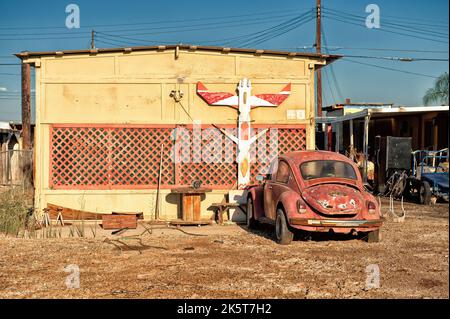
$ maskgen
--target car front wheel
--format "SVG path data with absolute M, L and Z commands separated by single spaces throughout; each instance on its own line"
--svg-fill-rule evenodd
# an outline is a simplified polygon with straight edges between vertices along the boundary
M 277 243 L 284 245 L 289 245 L 292 241 L 294 236 L 293 232 L 289 229 L 286 219 L 285 215 L 282 209 L 278 209 L 277 212 L 275 228 L 275 232 L 276 238 Z

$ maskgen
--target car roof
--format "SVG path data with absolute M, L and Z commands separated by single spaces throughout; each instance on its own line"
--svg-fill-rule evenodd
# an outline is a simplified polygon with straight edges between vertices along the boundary
M 353 163 L 350 159 L 343 155 L 335 152 L 325 151 L 310 150 L 308 151 L 301 151 L 291 152 L 281 155 L 280 158 L 284 159 L 297 165 L 307 161 L 316 160 L 330 160 L 343 161 Z

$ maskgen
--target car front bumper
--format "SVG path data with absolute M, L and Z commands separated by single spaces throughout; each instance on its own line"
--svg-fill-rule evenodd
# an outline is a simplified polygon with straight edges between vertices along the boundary
M 308 219 L 294 218 L 290 218 L 289 221 L 292 226 L 302 226 L 315 227 L 348 228 L 370 228 L 379 227 L 383 224 L 381 219 L 371 220 L 349 220 L 327 219 Z

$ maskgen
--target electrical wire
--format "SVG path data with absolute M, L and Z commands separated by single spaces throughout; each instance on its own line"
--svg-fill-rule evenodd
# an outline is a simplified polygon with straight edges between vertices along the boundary
M 295 18 L 290 19 L 282 23 L 277 25 L 252 34 L 247 39 L 240 42 L 240 45 L 244 46 L 248 45 L 257 44 L 266 41 L 275 35 L 276 36 L 283 34 L 292 30 L 310 21 L 310 19 L 313 19 L 313 12 L 314 11 L 310 10 Z
M 417 31 L 413 32 L 415 34 L 404 33 L 402 32 L 392 31 L 392 28 L 386 27 L 383 28 L 373 29 L 382 32 L 396 34 L 409 37 L 436 42 L 441 43 L 448 43 L 448 41 L 444 41 L 427 37 L 420 36 L 416 35 Z M 364 24 L 352 22 L 348 20 L 348 17 L 344 18 L 341 16 L 334 14 L 330 14 L 325 12 L 324 11 L 323 16 L 325 18 L 344 23 L 358 26 L 363 28 L 367 28 Z M 365 22 L 365 19 L 360 17 L 361 20 L 362 18 Z M 443 39 L 443 37 L 438 37 Z
M 342 92 L 340 88 L 339 82 L 334 71 L 334 67 L 333 64 L 331 64 L 329 65 L 331 76 L 332 74 L 332 78 L 334 85 L 334 86 L 341 101 L 343 101 L 343 96 Z M 327 47 L 327 39 L 325 29 L 323 25 L 321 25 L 321 28 L 322 32 L 321 32 L 324 44 L 325 44 L 325 47 Z M 326 52 L 329 53 L 328 50 L 329 49 L 325 49 Z
M 313 14 L 311 9 L 301 15 L 277 25 L 260 31 L 248 34 L 230 38 L 222 39 L 223 40 L 250 40 L 254 41 L 268 35 L 273 35 L 272 32 L 277 31 L 283 29 L 288 29 L 292 25 Z M 101 32 L 97 31 L 96 34 L 104 39 L 101 41 L 106 42 L 104 40 L 110 41 L 114 39 L 115 42 L 129 44 L 129 41 L 146 43 L 176 43 L 169 41 L 155 41 L 132 37 L 128 37 L 123 35 L 118 35 Z M 220 40 L 213 40 L 211 41 L 201 41 L 204 43 L 220 42 Z M 248 24 L 241 24 L 237 25 L 240 27 Z M 115 39 L 123 39 L 127 41 L 121 40 L 119 41 Z M 144 33 L 147 34 L 155 34 L 153 33 Z M 143 34 L 134 34 L 137 35 L 145 35 Z M 164 33 L 171 33 L 171 31 L 167 31 L 169 32 Z M 185 30 L 187 31 L 193 31 L 192 30 Z M 219 27 L 223 29 L 223 26 Z M 261 22 L 257 22 L 258 24 Z
M 267 15 L 272 15 L 275 13 L 291 13 L 300 9 L 298 8 L 290 10 L 268 11 L 258 12 L 254 12 L 246 14 L 237 15 L 221 16 L 206 17 L 190 19 L 183 19 L 167 20 L 167 19 L 148 22 L 124 23 L 107 24 L 87 25 L 82 26 L 85 28 L 102 28 L 124 26 L 151 25 L 158 24 L 156 25 L 166 24 L 181 23 L 185 22 L 206 21 L 211 20 L 216 21 L 222 19 L 228 19 L 248 17 L 262 16 Z M 48 29 L 67 29 L 67 27 L 59 25 L 57 26 L 45 26 L 23 27 L 1 27 L 0 30 L 25 30 Z
M 281 30 L 272 34 L 268 34 L 268 35 L 258 40 L 254 40 L 249 43 L 245 45 L 251 46 L 255 46 L 268 41 L 275 38 L 283 35 L 306 24 L 315 18 L 312 18 L 314 17 L 308 18 L 300 23 L 291 26 L 286 29 Z
M 438 62 L 445 61 L 449 61 L 449 59 L 437 58 L 421 58 L 401 57 L 394 57 L 374 56 L 354 55 L 350 55 L 344 54 L 344 57 L 358 58 L 369 59 L 375 59 L 388 60 L 404 62 L 425 61 L 434 61 Z
M 433 30 L 425 29 L 418 27 L 414 24 L 413 25 L 402 23 L 391 22 L 387 19 L 383 19 L 383 26 L 387 26 L 410 32 L 412 30 L 416 33 L 420 33 L 426 35 L 432 36 L 433 37 L 448 38 L 448 33 L 445 33 Z M 323 8 L 323 13 L 333 15 L 341 18 L 356 19 L 357 21 L 364 22 L 366 21 L 366 17 L 343 11 L 333 9 Z
M 321 46 L 326 48 L 331 51 L 344 50 L 357 50 L 378 51 L 387 51 L 404 52 L 425 53 L 448 53 L 448 51 L 442 50 L 432 50 L 412 49 L 408 49 L 388 48 L 377 48 L 357 47 L 337 46 Z
M 348 62 L 359 64 L 387 70 L 403 73 L 414 75 L 427 77 L 437 79 L 438 77 L 430 75 L 419 73 L 402 70 L 397 69 L 368 63 L 352 60 L 344 57 L 343 60 L 343 61 Z
M 324 73 L 328 86 L 328 88 L 330 92 L 331 96 L 333 100 L 333 103 L 336 103 L 337 100 L 336 100 L 334 92 L 333 92 L 331 84 L 328 73 L 328 69 L 326 68 L 324 68 Z
M 371 29 L 374 30 L 378 30 L 376 31 L 382 32 L 400 35 L 409 37 L 417 39 L 425 40 L 440 43 L 448 43 L 448 42 L 435 39 L 428 38 L 400 32 L 392 31 L 388 29 L 382 28 L 378 28 L 380 29 Z M 359 27 L 366 28 L 365 26 L 361 24 L 339 19 L 331 16 L 326 15 L 322 15 L 326 18 L 348 24 L 357 26 Z

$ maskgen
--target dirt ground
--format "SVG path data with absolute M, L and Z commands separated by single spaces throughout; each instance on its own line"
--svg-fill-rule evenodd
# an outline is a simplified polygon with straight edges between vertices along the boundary
M 329 237 L 304 241 L 294 241 L 290 246 L 280 246 L 273 241 L 271 228 L 267 228 L 253 232 L 240 225 L 189 227 L 182 227 L 184 231 L 204 236 L 193 236 L 174 229 L 154 229 L 152 234 L 147 233 L 141 236 L 141 242 L 135 239 L 123 238 L 121 243 L 111 240 L 133 234 L 129 232 L 111 237 L 111 232 L 100 231 L 90 238 L 60 238 L 46 239 L 0 238 L 0 298 L 449 298 L 449 266 L 448 262 L 449 244 L 448 232 L 449 212 L 448 204 L 437 204 L 429 207 L 404 203 L 407 215 L 403 224 L 388 218 L 382 229 L 383 242 L 370 244 L 360 240 Z M 80 273 L 80 288 L 66 288 L 66 277 L 71 275 L 63 269 L 71 264 L 78 265 Z M 369 289 L 366 285 L 367 276 L 366 267 L 376 263 L 380 273 L 380 287 Z M 387 210 L 387 202 L 383 202 L 383 210 Z M 133 233 L 142 233 L 142 227 Z

